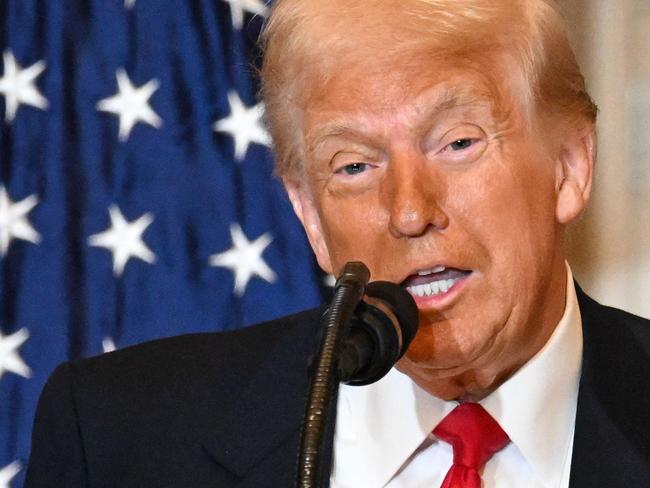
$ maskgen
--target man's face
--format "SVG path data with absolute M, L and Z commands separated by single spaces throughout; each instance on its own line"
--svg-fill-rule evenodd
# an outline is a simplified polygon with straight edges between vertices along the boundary
M 361 260 L 369 267 L 373 280 L 387 280 L 404 284 L 414 297 L 420 312 L 420 331 L 399 366 L 434 395 L 447 398 L 478 394 L 511 374 L 543 345 L 563 312 L 565 287 L 564 260 L 561 248 L 561 228 L 556 219 L 557 190 L 561 183 L 560 151 L 546 135 L 531 133 L 516 94 L 505 85 L 495 86 L 476 65 L 460 68 L 452 61 L 414 63 L 374 60 L 364 67 L 342 66 L 341 74 L 309 94 L 303 114 L 303 130 L 305 145 L 305 180 L 302 185 L 288 184 L 289 192 L 323 269 L 336 274 L 347 261 Z

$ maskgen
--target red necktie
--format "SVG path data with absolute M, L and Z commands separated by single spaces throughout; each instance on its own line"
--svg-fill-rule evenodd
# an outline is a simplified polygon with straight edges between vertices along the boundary
M 438 438 L 452 445 L 453 449 L 453 463 L 440 488 L 481 488 L 481 480 L 479 472 L 492 456 L 508 444 L 509 438 L 499 425 L 481 405 L 474 403 L 462 403 L 443 419 L 433 430 L 433 434 Z

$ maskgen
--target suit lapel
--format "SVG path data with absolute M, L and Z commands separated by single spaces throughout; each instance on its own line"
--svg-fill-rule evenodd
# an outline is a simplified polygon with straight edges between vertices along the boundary
M 252 364 L 251 371 L 242 375 L 242 384 L 236 386 L 229 398 L 219 400 L 218 407 L 207 421 L 206 436 L 201 443 L 213 460 L 241 479 L 239 486 L 252 488 L 290 486 L 295 485 L 300 438 L 300 431 L 308 393 L 310 361 L 315 348 L 320 311 L 296 319 L 290 318 L 280 326 L 283 330 L 282 338 L 277 342 L 269 341 L 267 331 L 260 327 L 258 350 L 256 360 L 246 362 Z
M 639 323 L 639 319 L 619 311 L 602 306 L 592 300 L 577 287 L 584 332 L 584 347 L 582 371 L 579 391 L 570 484 L 570 488 L 591 488 L 595 486 L 622 487 L 650 486 L 650 401 L 647 396 L 650 386 L 650 364 L 647 349 L 643 349 L 641 338 L 635 334 L 634 325 L 647 338 L 644 346 L 648 346 L 648 328 Z

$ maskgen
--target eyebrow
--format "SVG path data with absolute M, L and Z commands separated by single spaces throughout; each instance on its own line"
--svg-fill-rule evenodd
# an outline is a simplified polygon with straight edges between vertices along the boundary
M 359 139 L 363 139 L 367 137 L 358 129 L 358 124 L 351 125 L 347 118 L 346 121 L 340 120 L 331 121 L 319 127 L 318 128 L 313 135 L 311 135 L 306 138 L 306 147 L 309 152 L 314 152 L 329 138 L 347 135 L 351 135 Z
M 422 110 L 425 118 L 430 118 L 439 113 L 463 107 L 489 107 L 492 111 L 495 107 L 495 101 L 492 97 L 485 93 L 477 92 L 473 86 L 468 89 L 460 89 L 454 87 L 449 88 L 442 92 L 432 106 Z M 340 117 L 322 125 L 306 138 L 306 147 L 308 151 L 312 152 L 316 150 L 329 138 L 350 135 L 360 140 L 369 140 L 368 136 L 361 131 L 358 123 L 351 123 L 349 117 Z

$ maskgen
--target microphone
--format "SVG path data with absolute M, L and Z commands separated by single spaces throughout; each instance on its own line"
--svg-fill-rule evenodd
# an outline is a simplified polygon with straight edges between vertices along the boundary
M 322 471 L 323 467 L 320 458 L 331 409 L 335 406 L 340 381 L 353 385 L 362 385 L 374 382 L 384 376 L 404 353 L 415 335 L 418 324 L 418 312 L 414 301 L 408 292 L 398 285 L 387 282 L 375 282 L 368 284 L 370 272 L 362 262 L 348 262 L 344 267 L 336 283 L 331 303 L 321 319 L 322 334 L 313 366 L 301 438 L 297 483 L 297 488 L 312 488 L 322 486 L 322 481 L 330 476 Z M 362 301 L 364 295 L 368 297 L 366 302 Z
M 340 381 L 347 384 L 357 386 L 370 384 L 382 378 L 404 354 L 416 334 L 419 320 L 417 307 L 412 297 L 402 286 L 386 281 L 376 281 L 368 284 L 365 289 L 366 298 L 357 305 L 350 324 L 350 328 L 338 360 L 338 371 Z

